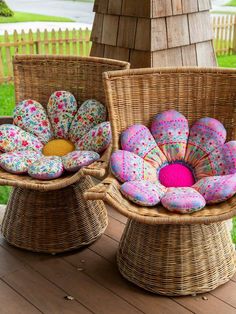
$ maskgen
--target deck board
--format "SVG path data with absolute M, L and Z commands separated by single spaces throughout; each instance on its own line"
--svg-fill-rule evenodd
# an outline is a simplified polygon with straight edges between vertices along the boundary
M 127 219 L 112 209 L 108 209 L 109 225 L 104 235 L 89 247 L 71 253 L 54 256 L 27 252 L 8 245 L 4 240 L 0 237 L 0 304 L 4 304 L 4 312 L 0 310 L 0 313 L 50 313 L 111 314 L 138 314 L 142 313 L 149 314 L 163 313 L 170 314 L 183 314 L 187 313 L 206 314 L 230 314 L 236 313 L 236 275 L 229 283 L 218 288 L 210 293 L 193 297 L 187 297 L 169 298 L 148 293 L 123 279 L 116 266 L 116 253 L 121 235 L 125 226 Z M 68 301 L 63 298 L 67 295 L 73 296 L 74 300 Z

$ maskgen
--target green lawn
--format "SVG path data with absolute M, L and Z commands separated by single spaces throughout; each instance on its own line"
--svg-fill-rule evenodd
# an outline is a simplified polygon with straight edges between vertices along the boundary
M 236 55 L 232 55 L 230 56 L 220 56 L 216 59 L 218 59 L 218 63 L 220 67 L 235 68 L 236 68 Z
M 42 22 L 73 22 L 75 21 L 69 18 L 60 17 L 52 16 L 48 16 L 44 15 L 36 14 L 21 12 L 14 12 L 14 16 L 10 17 L 0 17 L 0 23 L 7 23 L 26 22 L 35 22 L 33 21 Z
M 228 6 L 236 6 L 236 0 L 232 0 L 230 1 L 225 5 Z

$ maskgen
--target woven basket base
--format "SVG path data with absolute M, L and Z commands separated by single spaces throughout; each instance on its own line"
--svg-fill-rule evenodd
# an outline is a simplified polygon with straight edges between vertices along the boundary
M 92 181 L 91 177 L 87 176 L 82 178 L 75 184 L 59 190 L 42 192 L 33 190 L 19 188 L 15 188 L 8 203 L 2 226 L 2 234 L 9 243 L 17 247 L 35 252 L 58 253 L 75 249 L 93 242 L 105 231 L 108 221 L 106 208 L 102 201 L 85 201 L 83 198 L 83 192 L 94 185 Z
M 230 235 L 225 222 L 206 225 L 148 225 L 137 222 L 133 220 L 129 220 L 121 240 L 117 256 L 118 267 L 122 275 L 127 279 L 137 285 L 149 291 L 159 294 L 170 296 L 174 296 L 189 295 L 208 292 L 225 283 L 235 274 L 235 253 L 231 242 Z

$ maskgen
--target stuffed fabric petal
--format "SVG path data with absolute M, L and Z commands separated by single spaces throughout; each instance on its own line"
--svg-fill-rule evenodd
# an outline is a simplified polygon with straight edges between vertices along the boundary
M 185 188 L 169 188 L 167 192 L 163 198 L 162 197 L 161 201 L 164 207 L 170 211 L 175 212 L 182 213 L 180 214 L 190 213 L 201 210 L 206 204 L 206 202 L 203 196 L 194 189 L 189 187 Z
M 129 200 L 139 205 L 146 206 L 153 206 L 157 205 L 160 201 L 161 198 L 165 193 L 167 189 L 159 183 L 152 183 L 148 181 L 140 180 L 142 181 L 132 181 L 124 183 L 121 187 L 121 193 Z
M 99 124 L 105 121 L 106 121 L 107 114 L 106 107 L 102 104 L 95 100 L 91 99 L 86 101 L 81 105 L 73 120 L 70 128 L 69 137 L 72 142 L 76 142 L 79 140 L 94 127 Z
M 156 169 L 150 164 L 137 155 L 127 151 L 119 150 L 112 154 L 110 161 L 110 167 L 112 172 L 117 179 L 122 182 L 130 181 L 143 180 L 147 180 L 151 182 L 157 181 L 157 176 Z
M 62 161 L 60 157 L 52 156 L 48 157 L 43 157 L 39 159 L 30 165 L 28 170 L 28 174 L 32 177 L 41 180 L 48 180 L 55 179 L 61 176 L 63 172 L 63 168 Z
M 38 152 L 32 151 L 18 151 L 14 152 L 11 152 L 0 155 L 0 167 L 7 171 L 11 173 L 18 174 L 28 173 L 27 172 L 30 165 L 41 157 L 42 157 L 42 154 Z
M 17 126 L 15 126 L 11 124 L 2 124 L 4 125 L 0 125 L 0 151 L 5 152 L 9 152 L 19 150 L 32 150 L 41 151 L 43 147 L 43 144 L 33 135 L 23 130 L 22 130 Z
M 202 118 L 195 123 L 190 130 L 190 133 L 186 152 L 185 161 L 195 167 L 199 160 L 203 158 L 216 148 L 224 144 L 226 139 L 226 131 L 224 127 L 218 120 L 211 118 Z
M 70 172 L 75 172 L 82 168 L 82 167 L 87 166 L 94 162 L 100 158 L 100 156 L 98 153 L 90 151 L 75 151 L 73 152 L 72 152 L 63 157 L 62 158 L 62 162 L 65 170 L 69 171 Z
M 59 91 L 55 92 L 51 95 L 47 106 L 47 110 L 50 121 L 56 138 L 67 138 L 72 121 L 77 111 L 77 103 L 75 97 L 70 93 L 66 91 Z
M 92 151 L 96 152 L 100 154 L 101 153 L 108 147 L 111 142 L 111 130 L 110 123 L 108 122 L 104 122 L 100 124 L 91 129 L 90 131 L 77 142 L 75 144 L 77 150 L 81 150 Z
M 187 141 L 189 133 L 188 121 L 182 114 L 174 110 L 169 110 L 157 115 L 154 119 L 151 126 L 151 132 L 158 146 L 162 151 L 167 158 L 169 162 L 179 160 L 183 160 L 186 152 Z
M 232 197 L 236 192 L 236 174 L 232 175 L 216 176 L 204 178 L 198 181 L 193 187 L 194 188 L 205 198 L 207 204 L 209 204 L 218 203 L 226 200 Z
M 230 141 L 221 146 L 217 148 L 206 157 L 199 162 L 195 168 L 195 175 L 198 180 L 204 178 L 204 177 L 222 175 L 234 174 L 236 171 L 236 141 Z
M 123 150 L 129 151 L 134 153 L 138 155 L 149 162 L 153 164 L 153 166 L 157 168 L 161 166 L 165 162 L 167 161 L 164 155 L 157 145 L 151 133 L 147 127 L 143 125 L 134 125 L 125 130 L 121 135 L 121 145 Z
M 13 116 L 13 123 L 18 126 L 22 129 L 30 133 L 35 135 L 43 144 L 47 143 L 49 140 L 53 138 L 53 134 L 50 123 L 45 110 L 41 104 L 33 100 L 29 99 L 30 100 L 25 100 L 19 103 L 15 108 Z

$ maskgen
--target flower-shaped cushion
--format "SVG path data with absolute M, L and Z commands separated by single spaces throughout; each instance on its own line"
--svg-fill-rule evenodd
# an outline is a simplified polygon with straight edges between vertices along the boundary
M 154 117 L 150 130 L 145 125 L 134 125 L 130 127 L 121 134 L 121 149 L 111 155 L 110 166 L 112 172 L 122 184 L 121 193 L 128 199 L 139 205 L 148 206 L 156 206 L 160 201 L 167 210 L 182 213 L 190 213 L 201 209 L 207 204 L 222 202 L 236 194 L 236 141 L 225 143 L 226 137 L 226 130 L 220 122 L 212 118 L 203 118 L 199 120 L 189 129 L 187 119 L 180 113 L 170 109 Z
M 0 167 L 9 172 L 19 174 L 27 173 L 34 178 L 39 179 L 46 180 L 54 179 L 60 177 L 65 171 L 74 172 L 85 166 L 87 166 L 100 158 L 100 154 L 107 148 L 111 140 L 111 134 L 110 123 L 106 121 L 107 114 L 105 106 L 99 102 L 93 99 L 85 101 L 79 108 L 74 96 L 70 93 L 66 91 L 58 91 L 52 94 L 47 105 L 47 112 L 41 104 L 31 99 L 20 102 L 15 108 L 13 119 L 14 125 L 6 124 L 0 126 L 0 150 L 2 153 L 0 156 Z

